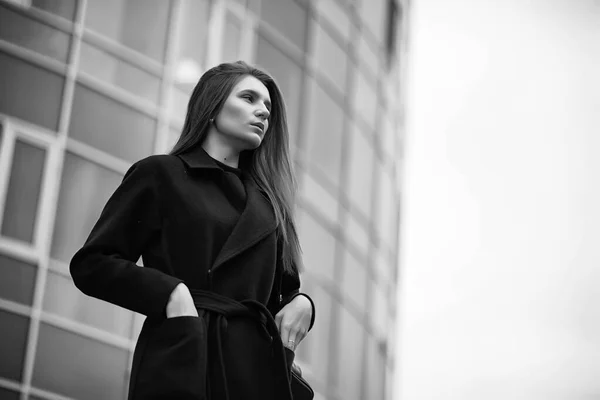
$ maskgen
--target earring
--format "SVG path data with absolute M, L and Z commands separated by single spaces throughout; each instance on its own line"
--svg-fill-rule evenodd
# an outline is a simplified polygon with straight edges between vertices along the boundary
M 212 117 L 210 120 L 209 118 L 209 123 L 212 124 L 214 123 L 214 119 Z

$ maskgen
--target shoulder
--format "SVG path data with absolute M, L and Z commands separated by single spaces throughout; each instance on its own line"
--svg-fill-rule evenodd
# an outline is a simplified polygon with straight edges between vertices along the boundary
M 184 168 L 182 161 L 176 156 L 170 155 L 164 155 L 152 155 L 138 161 L 131 166 L 127 174 L 134 172 L 137 174 L 146 175 L 152 175 L 158 178 L 164 178 L 173 173 L 183 170 Z

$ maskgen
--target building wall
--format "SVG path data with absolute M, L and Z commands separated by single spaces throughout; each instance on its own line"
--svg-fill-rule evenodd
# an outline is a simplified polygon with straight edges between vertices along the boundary
M 169 151 L 182 127 L 189 95 L 201 73 L 219 62 L 243 59 L 268 69 L 278 81 L 286 98 L 300 190 L 297 214 L 306 267 L 302 285 L 318 304 L 317 322 L 309 338 L 299 347 L 297 359 L 321 399 L 389 399 L 394 362 L 391 337 L 395 323 L 395 311 L 399 193 L 397 186 L 402 121 L 401 104 L 402 4 L 395 0 L 247 0 L 60 0 L 0 0 L 0 307 L 0 399 L 124 399 L 132 351 L 143 317 L 83 295 L 73 287 L 67 265 L 74 252 L 82 245 L 107 198 L 117 186 L 128 167 L 139 158 Z
M 403 400 L 497 400 L 579 400 L 600 398 L 600 290 L 600 228 L 600 159 L 597 152 L 600 147 L 600 77 L 600 2 L 591 0 L 482 1 L 478 0 L 421 0 L 413 3 L 409 92 L 402 233 L 401 329 L 399 398 Z

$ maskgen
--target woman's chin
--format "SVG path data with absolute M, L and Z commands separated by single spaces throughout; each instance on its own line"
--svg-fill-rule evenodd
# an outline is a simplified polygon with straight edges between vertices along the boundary
M 257 148 L 261 145 L 262 141 L 262 137 L 257 134 L 250 134 L 248 135 L 244 135 L 244 136 L 240 141 L 242 144 L 244 148 L 241 150 L 252 150 Z

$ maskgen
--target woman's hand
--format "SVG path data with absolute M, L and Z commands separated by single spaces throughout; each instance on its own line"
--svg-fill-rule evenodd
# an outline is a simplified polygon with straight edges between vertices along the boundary
M 310 301 L 303 295 L 297 296 L 289 303 L 280 310 L 274 318 L 280 333 L 283 345 L 294 351 L 299 343 L 304 339 L 308 331 L 312 315 L 312 306 Z
M 166 314 L 167 318 L 172 318 L 184 316 L 193 316 L 198 317 L 198 313 L 188 287 L 184 283 L 179 283 L 171 293 L 166 309 Z

